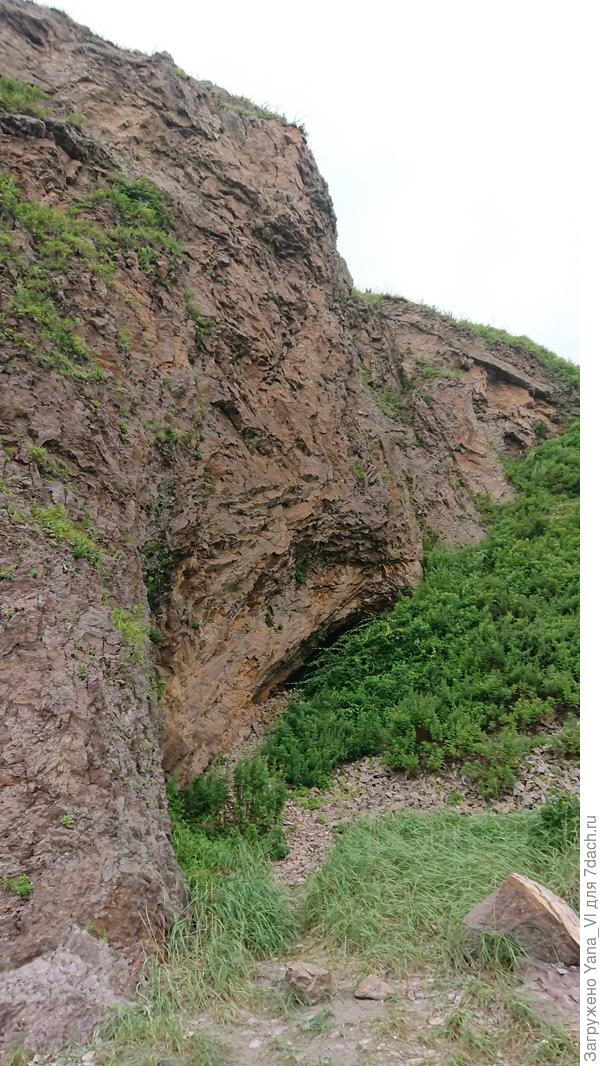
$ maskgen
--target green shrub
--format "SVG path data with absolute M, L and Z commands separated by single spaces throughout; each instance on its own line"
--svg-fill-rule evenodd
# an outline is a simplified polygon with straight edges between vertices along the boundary
M 227 776 L 223 769 L 215 767 L 195 778 L 180 792 L 181 810 L 183 816 L 188 823 L 193 824 L 209 835 L 214 835 L 225 830 L 226 822 L 226 810 L 229 799 L 229 784 Z
M 234 769 L 233 821 L 240 832 L 251 839 L 269 837 L 271 854 L 276 853 L 273 857 L 282 857 L 287 852 L 281 826 L 281 820 L 286 797 L 286 790 L 282 782 L 276 777 L 272 775 L 265 760 L 261 755 L 257 754 L 240 759 Z
M 282 814 L 287 792 L 282 782 L 271 773 L 265 760 L 259 753 L 240 759 L 233 770 L 233 789 L 226 771 L 217 764 L 191 781 L 177 794 L 172 786 L 171 799 L 182 819 L 209 836 L 226 833 L 238 834 L 253 842 L 262 841 L 272 858 L 283 858 L 287 852 L 282 826 Z
M 439 743 L 443 737 L 442 729 L 437 713 L 438 701 L 432 696 L 412 693 L 398 706 L 390 709 L 386 717 L 387 725 L 385 744 L 386 762 L 395 770 L 415 771 L 422 765 L 435 769 L 439 768 L 439 758 L 444 758 Z
M 580 753 L 580 724 L 578 719 L 573 715 L 568 715 L 562 728 L 547 741 L 548 747 L 558 755 L 563 757 L 574 758 L 578 758 Z
M 266 740 L 264 750 L 271 765 L 293 786 L 324 787 L 334 766 L 368 755 L 384 753 L 393 767 L 409 771 L 425 767 L 438 768 L 445 760 L 468 759 L 483 792 L 489 796 L 512 786 L 520 761 L 529 748 L 528 729 L 548 714 L 567 723 L 554 742 L 570 754 L 576 747 L 574 711 L 578 708 L 578 424 L 573 424 L 561 437 L 542 442 L 524 458 L 507 466 L 518 495 L 504 505 L 488 505 L 488 533 L 479 544 L 454 549 L 434 544 L 426 554 L 423 581 L 408 595 L 402 596 L 394 610 L 349 632 L 320 654 L 302 682 L 300 698 L 292 701 Z
M 554 791 L 536 813 L 536 818 L 532 827 L 532 834 L 534 838 L 550 847 L 562 852 L 578 847 L 580 831 L 580 803 L 578 795 L 563 789 Z
M 3 876 L 2 881 L 2 888 L 23 898 L 28 898 L 33 891 L 33 884 L 30 877 L 24 873 L 16 877 L 12 877 L 8 875 Z
M 193 293 L 188 289 L 185 294 L 185 304 L 187 313 L 194 325 L 194 341 L 196 350 L 200 355 L 204 350 L 204 341 L 211 328 L 211 323 L 208 319 L 204 318 L 199 310 L 193 303 Z
M 28 114 L 35 117 L 42 118 L 50 113 L 48 107 L 44 105 L 45 95 L 39 87 L 28 84 L 16 79 L 0 74 L 0 109 L 12 113 Z
M 173 570 L 173 558 L 172 551 L 165 534 L 147 541 L 140 553 L 141 560 L 148 597 L 148 602 L 151 610 L 156 610 L 171 582 Z
M 475 745 L 475 754 L 479 757 L 464 763 L 463 770 L 479 788 L 484 799 L 491 799 L 514 787 L 524 757 L 537 742 L 536 738 L 520 735 L 512 728 L 508 728 L 495 735 L 484 740 Z

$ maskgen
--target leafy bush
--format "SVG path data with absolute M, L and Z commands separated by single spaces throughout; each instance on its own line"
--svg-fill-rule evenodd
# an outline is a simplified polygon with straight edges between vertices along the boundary
M 578 795 L 563 789 L 554 791 L 536 813 L 536 819 L 532 827 L 532 833 L 533 837 L 543 842 L 548 846 L 562 852 L 578 847 L 580 831 L 580 803 Z
M 580 753 L 580 727 L 579 720 L 573 715 L 568 715 L 562 728 L 549 739 L 548 746 L 558 755 L 564 757 L 578 758 Z
M 507 465 L 518 495 L 506 505 L 488 505 L 489 525 L 487 535 L 479 544 L 457 548 L 433 546 L 426 557 L 423 579 L 411 594 L 401 597 L 394 610 L 349 632 L 320 654 L 302 684 L 300 698 L 291 703 L 266 740 L 265 753 L 271 765 L 293 786 L 324 787 L 334 766 L 368 755 L 384 753 L 393 767 L 407 771 L 440 766 L 444 761 L 466 757 L 486 796 L 511 787 L 521 758 L 529 748 L 527 734 L 539 719 L 553 714 L 559 723 L 566 716 L 566 730 L 559 735 L 567 753 L 575 749 L 574 724 L 578 701 L 578 424 L 574 424 L 559 438 L 542 442 L 524 458 Z
M 226 823 L 226 810 L 229 799 L 229 784 L 226 774 L 222 769 L 215 767 L 192 780 L 181 793 L 181 808 L 183 816 L 188 823 L 194 824 L 209 835 L 213 835 L 224 831 Z
M 478 786 L 484 798 L 489 799 L 513 788 L 524 756 L 539 740 L 518 734 L 513 728 L 506 728 L 496 735 L 482 741 L 475 746 L 475 753 L 479 757 L 464 764 L 463 770 Z
M 437 713 L 438 701 L 432 696 L 413 693 L 406 697 L 399 706 L 391 709 L 387 714 L 386 755 L 388 764 L 395 770 L 415 771 L 423 759 L 431 769 L 439 769 L 438 758 L 442 754 L 438 743 L 442 738 L 442 729 Z
M 281 819 L 286 797 L 286 790 L 282 782 L 270 773 L 268 766 L 263 757 L 257 754 L 240 759 L 234 768 L 234 795 L 232 816 L 234 823 L 242 834 L 252 839 L 264 836 L 269 838 L 271 855 L 275 852 L 274 857 L 283 857 L 287 852 L 281 826 Z
M 282 827 L 282 814 L 287 792 L 282 782 L 271 773 L 265 760 L 259 753 L 240 759 L 233 770 L 233 792 L 228 775 L 222 767 L 215 766 L 191 781 L 178 793 L 171 786 L 171 801 L 181 818 L 196 829 L 210 836 L 227 833 L 240 835 L 253 842 L 262 841 L 272 858 L 283 858 L 287 852 Z

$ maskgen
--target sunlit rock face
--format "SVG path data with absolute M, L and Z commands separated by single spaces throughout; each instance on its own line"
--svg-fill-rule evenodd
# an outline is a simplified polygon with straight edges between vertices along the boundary
M 500 459 L 559 429 L 570 398 L 526 352 L 487 349 L 475 336 L 427 309 L 399 300 L 368 301 L 354 294 L 346 266 L 337 254 L 333 206 L 302 132 L 209 84 L 184 78 L 168 56 L 123 52 L 49 9 L 3 0 L 0 9 L 0 70 L 45 90 L 47 114 L 0 114 L 1 167 L 15 182 L 22 201 L 74 212 L 110 238 L 107 251 L 96 236 L 40 262 L 38 275 L 48 282 L 53 312 L 85 344 L 84 374 L 59 363 L 56 333 L 14 310 L 15 287 L 34 275 L 41 245 L 30 224 L 4 203 L 1 223 L 11 242 L 12 265 L 3 264 L 2 301 L 11 310 L 2 328 L 2 561 L 11 578 L 2 582 L 4 870 L 31 879 L 29 896 L 3 889 L 1 964 L 9 970 L 60 948 L 77 928 L 108 939 L 111 951 L 135 973 L 146 928 L 163 929 L 184 895 L 169 844 L 163 766 L 184 776 L 198 771 L 251 723 L 253 708 L 293 671 L 319 639 L 386 605 L 420 577 L 424 531 L 456 544 L 482 535 L 474 494 L 510 495 Z M 178 245 L 133 239 L 116 203 L 102 195 L 120 174 L 130 183 L 147 178 L 160 192 L 164 228 Z M 98 546 L 98 559 L 80 552 L 72 529 L 52 522 L 64 514 Z

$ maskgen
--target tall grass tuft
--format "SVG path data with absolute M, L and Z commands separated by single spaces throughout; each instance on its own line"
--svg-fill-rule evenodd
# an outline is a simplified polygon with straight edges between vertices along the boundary
M 374 820 L 359 821 L 345 832 L 334 847 L 323 868 L 310 879 L 300 910 L 304 928 L 318 939 L 333 943 L 347 953 L 372 963 L 401 970 L 413 966 L 451 967 L 463 958 L 462 920 L 471 908 L 499 886 L 505 877 L 515 871 L 539 881 L 577 906 L 577 841 L 571 840 L 563 850 L 557 850 L 536 839 L 531 830 L 538 815 L 528 813 L 471 816 L 454 813 L 402 812 Z M 497 951 L 489 941 L 487 950 L 497 956 L 510 945 L 498 944 Z

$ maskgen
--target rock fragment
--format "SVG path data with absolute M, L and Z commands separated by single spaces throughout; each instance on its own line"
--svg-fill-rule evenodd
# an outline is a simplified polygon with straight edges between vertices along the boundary
M 392 986 L 384 980 L 376 975 L 370 974 L 361 981 L 354 990 L 354 997 L 358 999 L 383 1000 L 394 994 L 394 990 Z
M 301 961 L 290 963 L 286 970 L 285 977 L 286 983 L 295 994 L 297 998 L 307 1005 L 315 1005 L 332 996 L 334 991 L 333 975 L 330 971 L 312 964 Z

